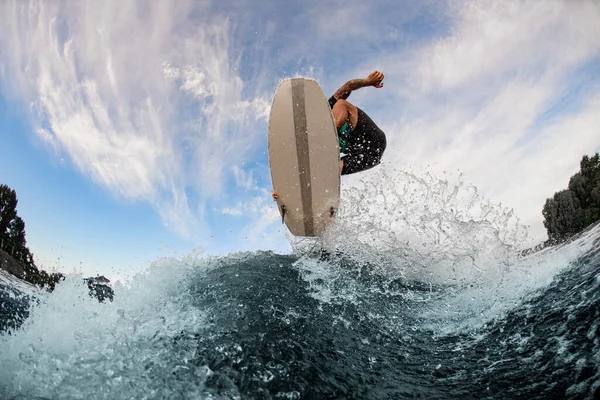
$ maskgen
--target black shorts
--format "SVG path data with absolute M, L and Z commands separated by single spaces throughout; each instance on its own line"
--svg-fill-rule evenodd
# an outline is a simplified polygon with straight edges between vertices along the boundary
M 380 164 L 387 143 L 385 134 L 371 119 L 365 112 L 358 108 L 358 118 L 357 125 L 351 133 L 345 153 L 341 159 L 343 160 L 343 168 L 341 174 L 344 175 L 351 174 L 369 169 Z

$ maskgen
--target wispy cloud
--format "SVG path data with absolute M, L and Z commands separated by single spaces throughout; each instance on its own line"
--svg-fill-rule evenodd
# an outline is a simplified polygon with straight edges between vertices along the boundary
M 277 212 L 268 198 L 270 188 L 266 152 L 266 124 L 271 94 L 280 78 L 302 74 L 318 78 L 328 94 L 347 79 L 361 77 L 377 67 L 387 74 L 383 90 L 362 90 L 349 98 L 373 117 L 389 136 L 384 163 L 429 165 L 438 170 L 460 170 L 493 201 L 502 201 L 534 226 L 534 235 L 542 235 L 540 210 L 545 198 L 565 185 L 582 155 L 598 149 L 598 86 L 600 82 L 600 8 L 596 2 L 527 1 L 371 2 L 352 1 L 336 2 L 150 2 L 58 2 L 9 0 L 0 4 L 0 68 L 6 94 L 14 94 L 32 109 L 38 137 L 92 180 L 118 196 L 152 204 L 168 226 L 184 235 L 220 229 L 211 221 L 221 214 L 236 221 L 239 230 L 259 237 L 276 224 Z M 351 186 L 360 176 L 343 179 Z
M 475 1 L 470 2 L 451 2 L 447 14 L 452 17 L 451 28 L 447 34 L 418 47 L 409 48 L 397 56 L 381 56 L 380 64 L 386 65 L 392 78 L 387 87 L 389 104 L 373 112 L 384 124 L 390 135 L 391 148 L 385 158 L 391 164 L 414 162 L 430 164 L 439 171 L 459 169 L 491 199 L 514 208 L 525 222 L 532 224 L 532 235 L 539 239 L 545 234 L 540 220 L 544 199 L 567 184 L 568 177 L 576 171 L 580 157 L 597 149 L 600 143 L 597 131 L 598 90 L 581 91 L 571 102 L 581 103 L 573 108 L 555 106 L 576 87 L 586 86 L 598 88 L 600 71 L 597 66 L 590 71 L 580 70 L 600 57 L 600 8 L 596 2 L 505 2 Z
M 186 236 L 190 226 L 199 224 L 202 211 L 188 201 L 190 192 L 200 206 L 222 194 L 223 187 L 233 176 L 232 166 L 254 150 L 256 133 L 246 128 L 250 121 L 266 119 L 269 103 L 261 97 L 246 99 L 242 94 L 244 83 L 237 72 L 240 62 L 231 41 L 232 28 L 228 19 L 220 15 L 209 15 L 209 4 L 183 1 L 175 4 L 163 2 L 77 2 L 71 3 L 8 1 L 1 6 L 4 21 L 0 25 L 3 56 L 2 74 L 9 93 L 15 93 L 31 105 L 40 134 L 59 154 L 66 154 L 80 171 L 115 194 L 133 200 L 145 200 L 154 205 L 167 224 Z
M 565 69 L 585 60 L 598 51 L 598 24 L 599 10 L 596 2 L 540 2 L 518 1 L 510 2 L 473 1 L 469 2 L 454 2 L 454 7 L 450 9 L 455 18 L 451 34 L 436 41 L 420 50 L 416 59 L 420 67 L 413 71 L 414 82 L 425 91 L 441 91 L 486 82 L 486 86 L 504 86 L 510 78 L 561 72 Z

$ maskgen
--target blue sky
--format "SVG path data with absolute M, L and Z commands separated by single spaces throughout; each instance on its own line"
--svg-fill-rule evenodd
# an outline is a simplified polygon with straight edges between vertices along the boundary
M 18 191 L 19 213 L 26 222 L 28 243 L 41 266 L 65 271 L 80 270 L 87 274 L 142 270 L 158 257 L 192 252 L 216 254 L 257 249 L 290 250 L 269 194 L 271 188 L 266 151 L 267 120 L 272 93 L 281 79 L 300 75 L 318 79 L 328 96 L 348 79 L 364 77 L 375 68 L 386 73 L 384 89 L 364 88 L 349 99 L 367 112 L 389 136 L 383 168 L 424 167 L 439 173 L 458 170 L 490 200 L 512 208 L 529 227 L 533 241 L 545 239 L 540 210 L 546 198 L 565 187 L 583 155 L 599 150 L 600 102 L 600 7 L 596 1 L 564 2 L 502 1 L 287 1 L 69 2 L 2 1 L 0 31 L 0 180 Z M 344 177 L 343 187 L 349 188 L 367 176 Z

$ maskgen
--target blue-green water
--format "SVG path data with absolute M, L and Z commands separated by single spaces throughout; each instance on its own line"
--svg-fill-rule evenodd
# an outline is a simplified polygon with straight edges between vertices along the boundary
M 114 302 L 101 303 L 90 297 L 78 278 L 70 277 L 51 294 L 33 293 L 37 300 L 29 302 L 17 294 L 7 295 L 9 283 L 0 288 L 3 332 L 0 336 L 0 398 L 5 399 L 410 399 L 591 399 L 600 396 L 600 226 L 571 243 L 522 257 L 510 241 L 515 231 L 499 209 L 488 208 L 485 220 L 461 218 L 455 206 L 440 190 L 430 198 L 445 199 L 437 209 L 423 200 L 417 203 L 428 212 L 415 210 L 391 222 L 382 212 L 362 216 L 341 213 L 342 226 L 332 227 L 331 236 L 319 242 L 294 241 L 294 253 L 250 252 L 212 258 L 181 257 L 157 261 L 144 273 L 136 275 L 127 286 L 116 284 Z M 374 204 L 404 201 L 403 210 L 409 209 L 410 198 L 378 200 L 378 193 L 371 193 Z M 354 229 L 361 234 L 339 240 L 338 229 Z M 358 208 L 353 198 L 359 191 L 346 193 L 345 201 Z M 18 313 L 19 304 L 30 304 L 27 314 Z M 377 186 L 360 190 L 385 190 Z

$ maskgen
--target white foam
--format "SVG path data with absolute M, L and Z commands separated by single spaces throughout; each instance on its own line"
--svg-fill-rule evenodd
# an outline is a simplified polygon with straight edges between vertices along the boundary
M 547 248 L 531 255 L 518 258 L 505 266 L 503 274 L 499 276 L 489 276 L 476 285 L 467 287 L 451 296 L 446 296 L 443 302 L 432 303 L 424 315 L 431 323 L 430 328 L 442 334 L 449 334 L 476 330 L 493 320 L 501 318 L 509 311 L 522 304 L 532 296 L 536 295 L 538 291 L 550 285 L 559 273 L 569 268 L 577 268 L 573 265 L 581 256 L 586 254 L 593 249 L 595 241 L 600 238 L 600 225 L 588 231 L 572 242 L 559 246 Z
M 17 278 L 13 275 L 2 269 L 0 269 L 0 283 L 4 283 L 9 287 L 15 288 L 24 293 L 22 294 L 35 295 L 40 294 L 42 290 L 37 286 L 30 283 Z
M 421 316 L 427 323 L 423 325 L 442 334 L 464 330 L 476 329 L 521 303 L 526 296 L 550 284 L 556 275 L 580 256 L 589 251 L 600 234 L 600 226 L 582 236 L 573 243 L 543 250 L 525 257 L 520 256 L 523 244 L 528 242 L 527 229 L 513 212 L 480 196 L 476 188 L 463 182 L 440 179 L 428 172 L 396 171 L 389 173 L 383 168 L 368 174 L 342 194 L 342 204 L 337 218 L 318 245 L 334 254 L 338 252 L 359 263 L 368 263 L 373 272 L 392 278 L 444 286 L 447 290 L 430 296 L 415 296 L 428 304 Z M 290 241 L 296 251 L 302 252 L 314 245 L 315 241 L 294 238 Z M 322 301 L 332 297 L 327 291 L 330 284 L 323 284 L 319 295 Z
M 67 276 L 66 280 L 57 286 L 53 293 L 41 298 L 37 306 L 32 307 L 30 315 L 19 330 L 12 335 L 0 335 L 0 352 L 3 366 L 0 370 L 0 387 L 7 384 L 9 392 L 31 395 L 69 397 L 69 392 L 80 398 L 95 398 L 100 387 L 106 398 L 128 398 L 127 391 L 131 390 L 131 398 L 139 396 L 139 384 L 146 384 L 144 368 L 151 364 L 160 365 L 162 357 L 172 356 L 168 346 L 160 345 L 160 341 L 171 340 L 183 331 L 194 333 L 206 325 L 202 311 L 192 308 L 186 283 L 188 276 L 196 268 L 191 264 L 180 260 L 171 259 L 157 261 L 144 273 L 137 274 L 130 283 L 130 288 L 117 284 L 113 302 L 99 303 L 96 299 L 89 296 L 87 287 L 78 276 Z M 181 366 L 186 368 L 186 361 L 182 359 Z
M 377 265 L 394 276 L 436 284 L 467 284 L 477 281 L 494 270 L 498 273 L 507 258 L 512 258 L 527 238 L 527 231 L 512 211 L 490 202 L 479 195 L 476 188 L 460 181 L 453 182 L 437 178 L 428 172 L 395 171 L 388 173 L 383 167 L 367 175 L 353 187 L 343 190 L 342 203 L 336 219 L 324 236 L 320 245 L 332 252 L 340 251 L 347 257 Z M 292 239 L 292 246 L 297 250 L 304 246 L 305 240 Z

